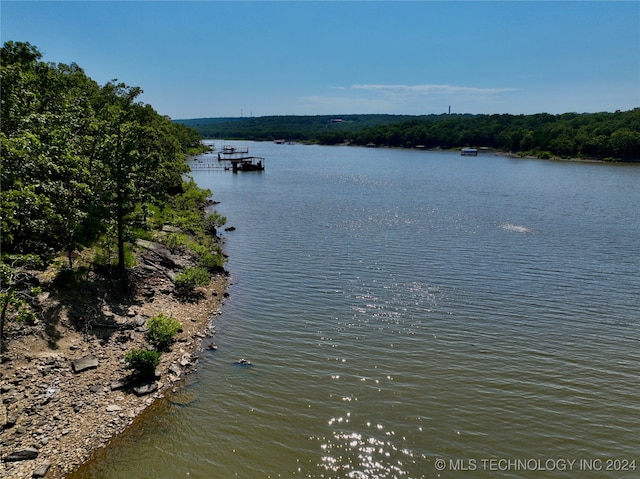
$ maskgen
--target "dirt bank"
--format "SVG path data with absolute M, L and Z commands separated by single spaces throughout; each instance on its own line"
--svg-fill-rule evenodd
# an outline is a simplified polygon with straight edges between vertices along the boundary
M 55 287 L 54 282 L 40 298 L 42 313 L 36 325 L 9 325 L 9 338 L 0 369 L 0 477 L 7 479 L 42 477 L 49 479 L 61 478 L 88 459 L 93 451 L 104 446 L 127 427 L 137 415 L 168 391 L 179 387 L 184 376 L 194 370 L 196 349 L 212 346 L 213 326 L 212 319 L 217 314 L 226 294 L 227 277 L 222 273 L 187 302 L 175 297 L 172 279 L 180 268 L 189 263 L 189 258 L 174 255 L 157 243 L 141 242 L 138 265 L 131 270 L 127 290 L 118 282 L 91 271 L 74 286 Z M 129 350 L 148 346 L 144 326 L 148 318 L 159 313 L 170 314 L 181 322 L 183 327 L 170 351 L 164 352 L 157 370 L 157 381 L 151 385 L 151 392 L 134 391 L 135 384 L 126 381 L 131 373 L 124 366 L 124 354 Z

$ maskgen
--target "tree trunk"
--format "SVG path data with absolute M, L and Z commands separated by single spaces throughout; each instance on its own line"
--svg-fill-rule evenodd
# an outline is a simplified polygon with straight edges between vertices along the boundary
M 118 273 L 125 273 L 125 257 L 124 230 L 124 215 L 123 208 L 118 204 L 117 211 L 117 234 L 118 256 L 118 268 L 117 266 Z
M 69 268 L 72 269 L 73 269 L 73 258 L 72 256 L 73 250 L 70 246 L 67 251 Z

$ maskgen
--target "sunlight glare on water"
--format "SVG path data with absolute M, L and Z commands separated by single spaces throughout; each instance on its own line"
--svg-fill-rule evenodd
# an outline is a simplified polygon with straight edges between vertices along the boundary
M 640 251 L 636 245 L 640 232 L 640 169 L 635 165 L 584 164 L 515 159 L 492 156 L 462 157 L 457 153 L 250 143 L 251 154 L 267 157 L 265 173 L 236 174 L 222 171 L 193 171 L 198 185 L 213 190 L 218 209 L 237 230 L 224 235 L 231 281 L 230 295 L 216 321 L 218 351 L 204 351 L 188 392 L 195 398 L 186 405 L 163 408 L 73 478 L 131 479 L 152 477 L 229 478 L 409 478 L 462 477 L 452 466 L 477 464 L 467 477 L 554 479 L 560 477 L 635 478 L 639 470 L 579 471 L 537 470 L 481 468 L 483 459 L 528 460 L 640 460 L 638 377 L 640 373 Z M 234 362 L 245 357 L 254 365 L 245 369 Z

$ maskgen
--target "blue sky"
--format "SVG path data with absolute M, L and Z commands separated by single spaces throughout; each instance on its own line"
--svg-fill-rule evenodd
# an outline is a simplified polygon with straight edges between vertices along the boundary
M 627 2 L 425 1 L 283 1 L 178 1 L 78 1 L 1 1 L 1 41 L 27 41 L 38 47 L 48 62 L 76 63 L 101 85 L 113 78 L 144 90 L 141 100 L 152 105 L 160 113 L 176 119 L 202 117 L 371 113 L 414 114 L 446 113 L 450 105 L 453 113 L 497 113 L 526 114 L 628 110 L 640 106 L 640 1 Z

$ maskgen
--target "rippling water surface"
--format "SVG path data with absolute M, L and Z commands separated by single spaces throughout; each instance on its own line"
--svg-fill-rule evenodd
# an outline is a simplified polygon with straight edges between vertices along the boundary
M 454 153 L 246 143 L 253 154 L 267 157 L 266 172 L 238 174 L 216 170 L 194 170 L 197 184 L 213 190 L 218 209 L 237 230 L 225 234 L 232 284 L 222 315 L 216 318 L 218 351 L 203 353 L 198 374 L 178 397 L 159 405 L 120 440 L 77 473 L 75 477 L 116 478 L 264 478 L 599 477 L 640 477 L 640 170 L 638 166 L 519 160 L 492 156 L 462 157 Z M 251 368 L 233 364 L 240 357 L 252 361 Z

